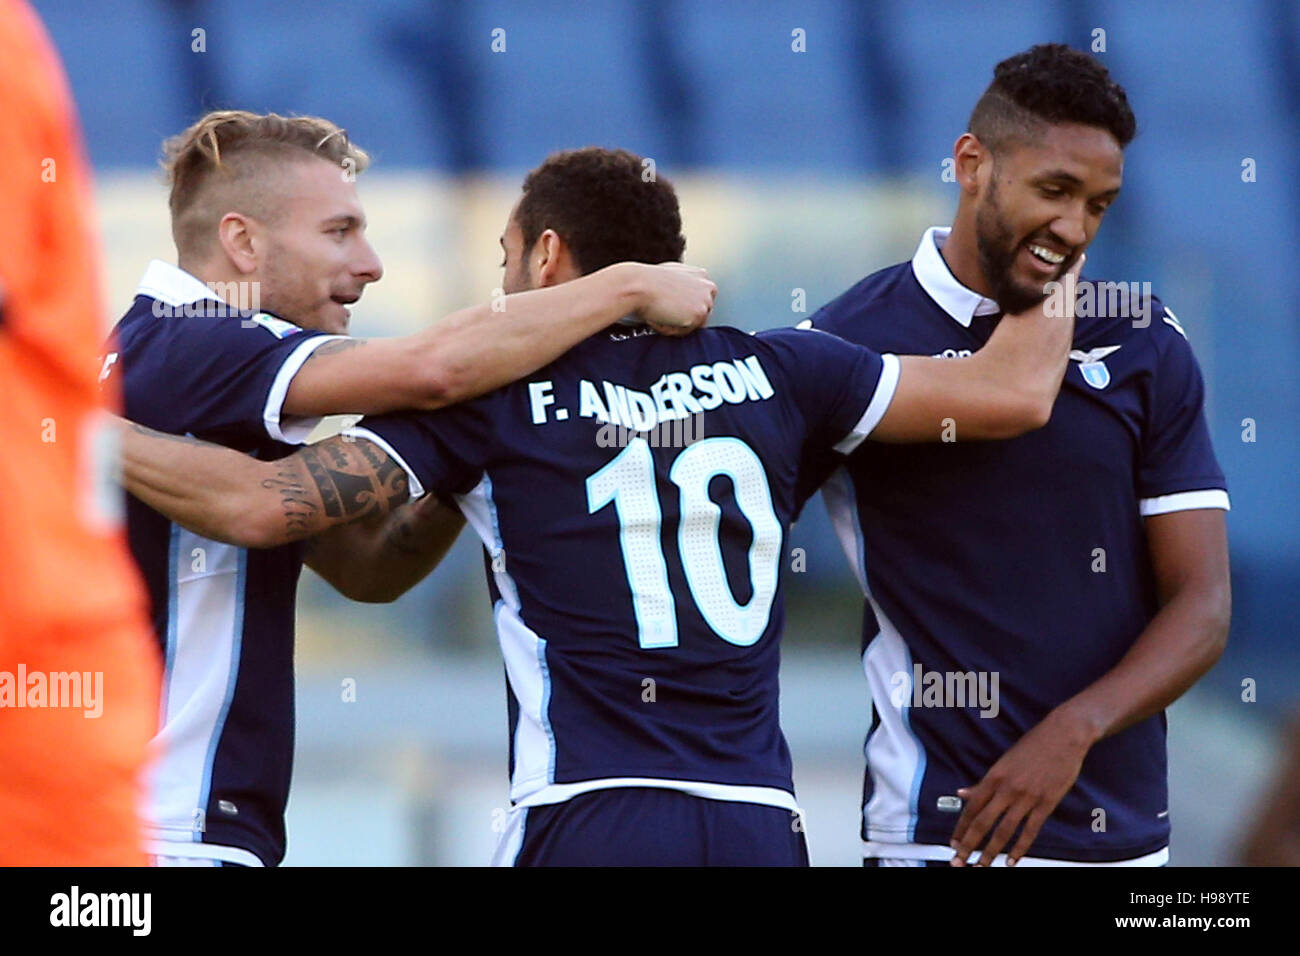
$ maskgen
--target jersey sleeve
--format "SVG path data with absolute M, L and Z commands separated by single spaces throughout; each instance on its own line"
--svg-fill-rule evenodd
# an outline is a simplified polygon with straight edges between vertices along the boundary
M 809 446 L 829 448 L 841 455 L 849 455 L 867 438 L 886 413 L 897 387 L 900 367 L 898 358 L 891 354 L 881 354 L 817 329 L 793 328 L 759 333 L 756 337 L 777 352 L 778 364 L 785 372 L 797 405 L 808 425 Z
M 480 400 L 429 412 L 405 412 L 365 417 L 354 426 L 343 431 L 343 435 L 370 440 L 380 446 L 407 473 L 411 499 L 432 493 L 450 507 L 455 507 L 454 496 L 467 493 L 477 485 L 484 472 L 486 451 L 492 431 Z
M 1157 300 L 1160 321 L 1153 324 L 1156 354 L 1149 409 L 1142 440 L 1138 482 L 1141 515 L 1147 516 L 1201 508 L 1230 508 L 1224 475 L 1215 456 L 1204 412 L 1205 391 L 1200 369 L 1177 318 Z
M 344 337 L 310 331 L 261 312 L 253 317 L 190 315 L 166 317 L 154 335 L 164 341 L 141 342 L 134 348 L 124 348 L 120 363 L 124 374 L 128 417 L 157 427 L 221 439 L 269 439 L 294 444 L 303 442 L 320 419 L 285 417 L 283 405 L 292 380 L 316 349 Z M 166 419 L 155 425 L 160 413 Z

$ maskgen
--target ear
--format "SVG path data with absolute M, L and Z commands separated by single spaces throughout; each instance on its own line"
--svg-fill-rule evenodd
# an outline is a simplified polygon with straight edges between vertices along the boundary
M 554 230 L 548 229 L 543 232 L 530 255 L 535 266 L 534 277 L 534 288 L 542 288 L 558 284 L 566 278 L 565 272 L 570 256 L 566 243 Z
M 247 274 L 257 271 L 259 263 L 258 251 L 255 242 L 257 224 L 242 214 L 235 212 L 229 212 L 223 217 L 218 226 L 218 235 L 220 244 L 227 258 L 240 273 Z
M 973 197 L 981 191 L 992 171 L 992 156 L 974 134 L 968 132 L 961 135 L 954 145 L 953 153 L 956 178 L 964 194 Z

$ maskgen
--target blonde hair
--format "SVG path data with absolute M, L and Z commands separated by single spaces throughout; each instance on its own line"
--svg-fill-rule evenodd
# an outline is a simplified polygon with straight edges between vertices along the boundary
M 174 241 L 180 253 L 204 253 L 216 237 L 216 227 L 226 213 L 234 210 L 259 219 L 274 218 L 277 191 L 271 181 L 286 163 L 311 156 L 322 159 L 356 175 L 369 167 L 369 155 L 349 141 L 346 131 L 330 121 L 319 117 L 260 114 L 237 110 L 211 111 L 186 130 L 164 142 L 162 165 L 170 190 L 169 203 Z

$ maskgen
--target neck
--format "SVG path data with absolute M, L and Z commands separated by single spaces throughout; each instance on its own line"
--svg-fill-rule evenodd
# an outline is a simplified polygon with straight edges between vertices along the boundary
M 230 305 L 240 305 L 228 301 L 228 297 L 222 294 L 234 289 L 242 290 L 248 288 L 249 279 L 230 268 L 211 262 L 195 262 L 184 257 L 179 257 L 177 265 L 182 270 L 193 276 L 205 284 Z
M 992 298 L 993 294 L 981 268 L 973 213 L 967 210 L 960 209 L 941 251 L 941 255 L 954 277 L 966 287 L 986 297 Z

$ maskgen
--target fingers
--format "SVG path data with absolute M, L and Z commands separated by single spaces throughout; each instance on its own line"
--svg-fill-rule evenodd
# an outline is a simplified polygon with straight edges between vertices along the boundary
M 995 787 L 980 784 L 973 788 L 958 789 L 958 794 L 967 802 L 956 828 L 950 845 L 957 852 L 950 864 L 956 866 L 965 866 L 968 857 L 983 841 L 985 837 L 1009 804 L 1009 799 L 998 795 Z
M 650 268 L 658 270 L 662 281 L 656 283 L 657 289 L 651 304 L 641 310 L 643 319 L 654 329 L 664 335 L 676 336 L 688 334 L 706 323 L 716 301 L 717 287 L 704 268 L 678 263 L 662 263 Z
M 1073 276 L 1076 281 L 1079 277 L 1082 269 L 1086 261 L 1086 254 L 1081 253 L 1065 274 Z
M 1033 810 L 1025 824 L 1020 836 L 1015 845 L 1008 853 L 1007 866 L 1014 866 L 1027 851 L 1037 837 L 1039 831 L 1049 815 L 1048 809 L 1040 804 Z
M 1010 841 L 1025 818 L 1035 806 L 1035 801 L 1031 798 L 1017 804 L 1005 813 L 982 850 L 978 866 L 987 867 L 991 865 L 1006 844 Z

